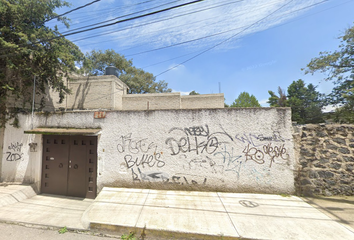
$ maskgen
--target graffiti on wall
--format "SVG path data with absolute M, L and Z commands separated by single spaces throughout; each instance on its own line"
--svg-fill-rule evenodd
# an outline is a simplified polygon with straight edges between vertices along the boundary
M 8 151 L 4 153 L 8 156 L 6 156 L 6 161 L 19 161 L 23 160 L 23 153 L 21 152 L 23 144 L 24 143 L 14 142 L 9 144 L 7 151 L 8 149 Z
M 272 142 L 284 142 L 291 139 L 285 139 L 281 134 L 279 131 L 272 131 L 274 132 L 270 135 L 258 134 L 247 133 L 249 134 L 244 133 L 242 134 L 236 134 L 234 139 L 240 142 L 248 144 L 254 147 L 257 147 L 263 145 L 265 141 Z
M 198 126 L 182 128 L 175 127 L 169 130 L 168 134 L 176 133 L 176 136 L 167 138 L 165 142 L 171 152 L 171 155 L 176 155 L 186 153 L 194 153 L 198 155 L 203 153 L 208 154 L 212 154 L 216 152 L 219 147 L 222 143 L 218 137 L 221 135 L 229 138 L 233 141 L 232 137 L 222 129 L 222 131 L 218 132 L 210 133 L 208 125 L 203 126 Z
M 117 145 L 118 152 L 124 155 L 124 160 L 128 169 L 134 167 L 138 167 L 140 166 L 144 168 L 147 167 L 153 167 L 155 166 L 159 168 L 164 167 L 165 163 L 162 159 L 162 153 L 157 151 L 157 145 L 153 142 L 149 142 L 147 138 L 132 138 L 132 133 L 120 137 L 120 141 Z
M 220 176 L 233 174 L 235 180 L 239 180 L 242 171 L 247 171 L 242 174 L 252 175 L 254 180 L 262 181 L 262 178 L 268 178 L 272 167 L 274 163 L 283 163 L 288 161 L 290 157 L 288 151 L 285 146 L 285 142 L 289 140 L 283 137 L 279 131 L 274 131 L 270 134 L 254 133 L 229 133 L 220 125 L 215 129 L 210 128 L 206 123 L 205 125 L 181 127 L 174 127 L 169 130 L 165 139 L 165 147 L 168 149 L 167 154 L 173 161 L 169 161 L 169 172 L 173 165 L 179 166 L 175 170 L 184 170 L 184 173 L 173 174 L 170 177 L 163 169 L 166 164 L 165 160 L 170 158 L 162 158 L 163 152 L 158 151 L 158 147 L 156 143 L 143 137 L 137 138 L 133 137 L 131 133 L 121 136 L 117 145 L 117 149 L 127 168 L 131 173 L 133 182 L 159 182 L 165 184 L 187 185 L 192 184 L 207 184 L 207 178 L 216 179 Z M 250 170 L 251 163 L 256 163 Z M 256 167 L 256 165 L 264 165 L 264 167 Z M 269 179 L 262 182 L 269 183 Z
M 140 168 L 138 167 L 136 173 L 133 168 L 132 170 L 131 168 L 132 174 L 132 178 L 134 182 L 159 182 L 165 184 L 185 185 L 189 185 L 206 184 L 207 180 L 206 176 L 201 178 L 199 176 L 180 173 L 174 174 L 171 178 L 167 173 L 161 172 L 142 172 Z
M 278 146 L 273 146 L 272 143 L 268 143 L 267 145 L 263 145 L 262 148 L 250 147 L 249 143 L 242 152 L 244 153 L 246 158 L 246 162 L 250 160 L 254 161 L 258 164 L 264 164 L 266 160 L 267 156 L 270 162 L 269 167 L 271 168 L 276 159 L 287 160 L 289 159 L 289 154 L 288 154 L 286 149 L 283 144 Z

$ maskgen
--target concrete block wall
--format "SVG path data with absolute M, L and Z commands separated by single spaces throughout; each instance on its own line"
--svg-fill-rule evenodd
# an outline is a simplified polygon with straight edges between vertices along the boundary
M 224 108 L 224 94 L 211 94 L 195 95 L 181 96 L 180 93 L 158 93 L 156 94 L 129 94 L 123 96 L 123 110 L 150 110 L 173 109 L 201 109 Z
M 194 109 L 215 108 L 224 108 L 224 94 L 205 94 L 201 95 L 191 95 L 181 96 L 181 109 Z
M 307 125 L 294 127 L 295 133 L 294 137 L 298 154 L 299 166 L 296 182 L 298 194 L 307 195 L 354 195 L 354 125 L 318 124 L 314 125 L 311 124 Z
M 292 137 L 291 114 L 289 108 L 232 108 L 228 109 L 169 110 L 143 111 L 108 111 L 104 119 L 95 119 L 93 112 L 87 111 L 58 113 L 47 115 L 37 114 L 33 123 L 34 127 L 95 128 L 101 128 L 98 138 L 98 167 L 97 182 L 99 191 L 105 186 L 120 187 L 214 191 L 246 192 L 261 193 L 295 193 L 294 180 L 295 157 Z M 21 128 L 17 129 L 9 125 L 5 128 L 4 149 L 10 147 L 14 156 L 21 156 L 10 161 L 4 155 L 2 161 L 2 181 L 31 181 L 40 184 L 42 140 L 41 135 L 25 135 L 22 131 L 31 129 L 31 116 L 21 114 L 19 118 Z M 37 152 L 31 152 L 28 144 L 33 141 L 38 144 Z
M 123 96 L 122 103 L 123 101 L 123 110 L 150 110 L 173 109 L 180 109 L 181 101 L 180 97 L 180 93 L 156 93 L 152 94 L 130 94 Z
M 99 109 L 122 110 L 122 101 L 120 100 L 126 93 L 127 88 L 125 84 L 121 82 L 118 78 L 112 75 L 106 76 L 95 76 L 79 77 L 73 78 L 69 83 L 69 88 L 71 89 L 72 93 L 66 96 L 66 109 Z
M 38 94 L 35 95 L 35 109 L 39 109 L 43 97 L 44 101 L 44 108 L 41 110 L 51 112 L 60 109 L 99 109 L 122 110 L 122 96 L 126 94 L 128 87 L 116 77 L 112 75 L 106 75 L 104 76 L 72 76 L 70 81 L 65 80 L 67 87 L 71 90 L 71 94 L 66 95 L 62 103 L 59 103 L 59 94 L 55 90 L 47 88 L 46 90 L 46 94 L 42 95 Z M 32 109 L 33 90 L 30 88 L 28 92 L 18 99 L 9 92 L 8 105 L 6 106 L 11 107 L 23 108 L 28 110 Z

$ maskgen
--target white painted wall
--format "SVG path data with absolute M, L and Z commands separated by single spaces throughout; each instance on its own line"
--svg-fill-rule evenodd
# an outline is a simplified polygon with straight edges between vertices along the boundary
M 4 132 L 4 139 L 2 156 L 1 169 L 1 182 L 30 183 L 35 183 L 39 188 L 41 170 L 42 142 L 42 135 L 31 135 L 23 133 L 24 129 L 22 128 L 15 128 L 11 126 L 7 125 Z M 27 127 L 31 125 L 26 123 L 31 119 L 23 115 L 20 117 L 22 126 Z M 31 152 L 28 144 L 32 142 L 36 142 L 37 144 L 36 152 Z
M 251 108 L 243 109 L 229 108 L 227 109 L 177 110 L 143 111 L 117 111 L 107 112 L 106 119 L 94 119 L 93 112 L 70 112 L 48 116 L 36 115 L 34 127 L 51 127 L 102 128 L 98 142 L 98 187 L 99 191 L 103 186 L 136 187 L 146 187 L 159 189 L 210 190 L 240 192 L 273 193 L 294 193 L 294 167 L 295 163 L 294 148 L 292 137 L 291 113 L 289 108 Z M 4 146 L 8 146 L 12 143 L 24 143 L 21 149 L 22 157 L 21 161 L 6 161 L 6 155 L 3 156 L 2 179 L 8 181 L 18 181 L 30 179 L 36 182 L 40 182 L 41 144 L 41 136 L 36 136 L 35 140 L 39 145 L 37 153 L 31 153 L 28 146 L 30 136 L 22 133 L 25 129 L 29 131 L 31 116 L 21 115 L 20 120 L 21 129 L 15 129 L 8 125 L 5 131 Z

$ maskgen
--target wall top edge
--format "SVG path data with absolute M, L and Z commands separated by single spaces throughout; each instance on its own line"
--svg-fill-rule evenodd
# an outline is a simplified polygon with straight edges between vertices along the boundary
M 194 108 L 188 109 L 189 108 L 181 109 L 164 109 L 142 110 L 120 110 L 98 109 L 76 110 L 57 111 L 53 112 L 35 112 L 36 115 L 50 116 L 51 115 L 61 115 L 71 113 L 93 113 L 99 111 L 117 113 L 122 112 L 150 112 L 148 113 L 157 112 L 190 112 L 216 111 L 235 112 L 248 110 L 254 112 L 255 110 L 264 111 L 269 111 L 273 110 L 282 111 L 289 111 L 292 109 L 288 107 L 258 107 L 256 108 L 208 108 L 192 109 Z M 21 114 L 26 115 L 30 115 L 30 113 L 18 113 Z

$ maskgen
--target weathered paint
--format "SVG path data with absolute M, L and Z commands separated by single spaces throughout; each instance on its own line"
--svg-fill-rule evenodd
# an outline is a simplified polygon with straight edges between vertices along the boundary
M 231 108 L 229 109 L 136 111 L 112 111 L 107 113 L 105 119 L 94 119 L 92 112 L 71 112 L 48 115 L 36 115 L 33 128 L 44 127 L 83 128 L 98 128 L 102 129 L 98 138 L 98 174 L 97 178 L 98 190 L 105 186 L 154 188 L 159 189 L 177 189 L 206 191 L 210 190 L 240 192 L 273 193 L 294 193 L 294 170 L 295 160 L 292 136 L 291 113 L 289 108 Z M 21 160 L 8 162 L 7 155 L 3 153 L 2 170 L 2 181 L 25 181 L 40 182 L 42 140 L 41 135 L 33 135 L 23 134 L 24 130 L 29 130 L 31 126 L 31 117 L 26 115 L 20 115 L 20 128 L 16 129 L 8 125 L 5 130 L 4 149 L 15 143 L 23 144 L 21 148 Z M 30 152 L 28 145 L 32 137 L 38 144 L 37 152 Z

